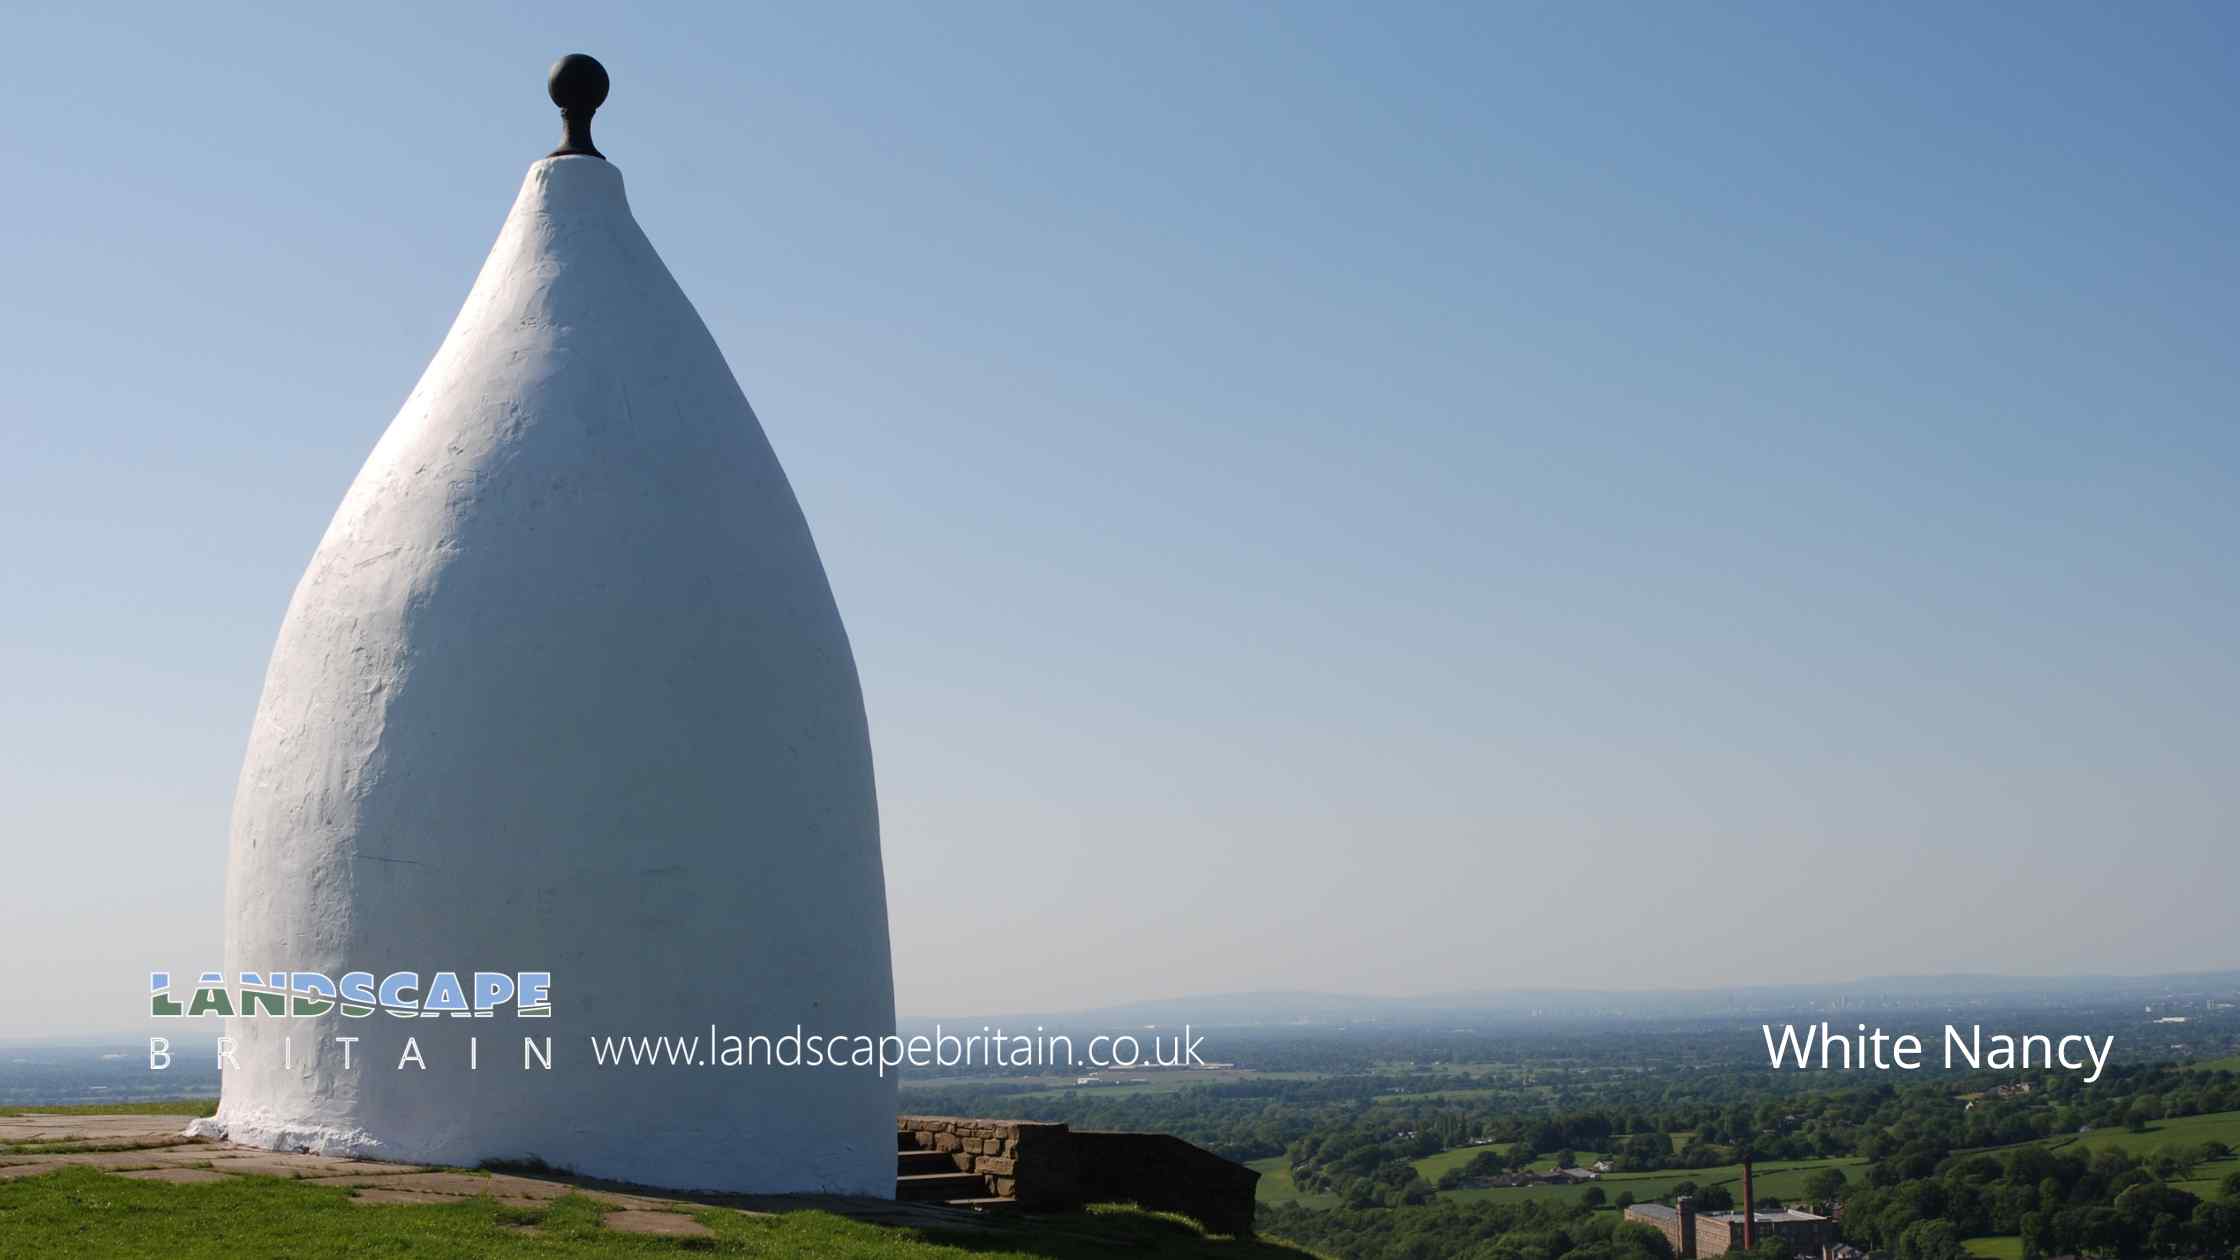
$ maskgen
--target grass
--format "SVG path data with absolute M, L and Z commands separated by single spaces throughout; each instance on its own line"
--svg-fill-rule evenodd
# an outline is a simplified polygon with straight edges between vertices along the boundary
M 1248 1162 L 1248 1166 L 1262 1173 L 1256 1189 L 1256 1202 L 1268 1204 L 1296 1203 L 1309 1208 L 1326 1209 L 1338 1206 L 1338 1196 L 1326 1193 L 1313 1193 L 1301 1191 L 1294 1182 L 1287 1157 L 1281 1155 Z
M 1026 1087 L 1015 1096 L 1022 1099 L 1052 1099 L 1082 1097 L 1129 1097 L 1150 1094 L 1167 1094 L 1202 1085 L 1262 1081 L 1311 1081 L 1325 1078 L 1326 1073 L 1298 1071 L 1263 1071 L 1248 1069 L 1139 1070 L 1113 1069 L 1098 1073 L 1110 1082 L 1087 1087 L 1076 1084 L 1078 1077 L 1089 1073 L 1037 1076 L 997 1075 L 962 1077 L 939 1077 L 905 1080 L 901 1086 L 906 1102 L 912 1092 L 975 1087 Z M 1134 1075 L 1149 1078 L 1141 1083 L 1121 1083 Z
M 59 1104 L 0 1107 L 0 1116 L 18 1116 L 31 1114 L 80 1115 L 178 1115 L 192 1117 L 214 1116 L 219 1101 L 215 1098 L 202 1098 L 137 1102 L 120 1101 L 82 1104 Z
M 2200 1061 L 2187 1065 L 2188 1070 L 2207 1071 L 2214 1071 L 2218 1070 L 2240 1072 L 2240 1054 L 2213 1060 Z
M 2174 1188 L 2194 1195 L 2201 1200 L 2217 1200 L 2223 1197 L 2222 1178 L 2234 1171 L 2240 1171 L 2240 1160 L 2227 1160 L 2198 1167 L 2218 1175 L 2188 1180 L 2175 1181 L 2168 1183 Z
M 1125 1207 L 1101 1207 L 1062 1216 L 992 1219 L 986 1228 L 950 1232 L 877 1226 L 816 1210 L 757 1216 L 715 1208 L 692 1213 L 715 1237 L 686 1239 L 625 1235 L 600 1228 L 605 1206 L 577 1194 L 532 1209 L 503 1207 L 486 1198 L 431 1205 L 354 1206 L 347 1190 L 276 1178 L 234 1177 L 215 1183 L 173 1184 L 125 1179 L 80 1166 L 0 1183 L 0 1256 L 176 1257 L 195 1260 L 269 1254 L 316 1260 L 362 1260 L 369 1256 L 460 1257 L 546 1257 L 695 1254 L 864 1260 L 942 1260 L 948 1258 L 1106 1260 L 1116 1255 L 1247 1260 L 1306 1260 L 1306 1254 L 1281 1243 L 1210 1237 L 1184 1218 Z
M 2017 1235 L 1981 1236 L 1965 1240 L 1964 1245 L 1970 1255 L 1985 1260 L 2022 1260 L 2023 1252 L 2021 1240 Z
M 1741 1166 L 1735 1164 L 1695 1169 L 1670 1169 L 1653 1172 L 1606 1174 L 1594 1182 L 1566 1186 L 1546 1185 L 1441 1191 L 1441 1197 L 1460 1201 L 1534 1199 L 1577 1202 L 1588 1185 L 1599 1186 L 1611 1200 L 1622 1191 L 1630 1191 L 1640 1203 L 1664 1197 L 1680 1182 L 1692 1182 L 1701 1187 L 1724 1184 L 1740 1198 Z M 1801 1196 L 1804 1179 L 1815 1170 L 1828 1167 L 1841 1168 L 1854 1183 L 1862 1177 L 1866 1160 L 1855 1158 L 1834 1158 L 1817 1160 L 1767 1162 L 1756 1166 L 1753 1187 L 1760 1197 L 1770 1196 L 1788 1199 Z
M 2122 1149 L 2135 1154 L 2148 1154 L 2164 1146 L 2195 1146 L 2213 1139 L 2240 1150 L 2240 1111 L 2228 1111 L 2153 1122 L 2144 1131 L 2136 1133 L 2116 1128 L 2099 1129 L 2076 1138 L 2076 1145 L 2089 1149 Z
M 1481 1152 L 1506 1153 L 1512 1143 L 1492 1143 L 1482 1146 L 1454 1148 L 1412 1161 L 1414 1166 L 1425 1179 L 1434 1182 L 1450 1168 L 1461 1168 Z M 1556 1168 L 1556 1152 L 1539 1156 L 1526 1167 L 1528 1171 L 1548 1173 Z M 1598 1160 L 1610 1158 L 1609 1154 L 1582 1150 L 1574 1153 L 1580 1166 L 1589 1167 Z
M 1425 1179 L 1434 1183 L 1448 1170 L 1462 1167 L 1477 1155 L 1483 1152 L 1505 1154 L 1513 1143 L 1492 1143 L 1487 1145 L 1458 1147 L 1414 1160 L 1413 1165 Z
M 1853 1157 L 1844 1157 L 1810 1161 L 1768 1163 L 1758 1168 L 1755 1175 L 1755 1191 L 1760 1197 L 1771 1196 L 1787 1201 L 1803 1197 L 1805 1180 L 1817 1169 L 1832 1167 L 1843 1171 L 1849 1183 L 1856 1185 L 1863 1180 L 1867 1160 Z M 1725 1182 L 1739 1195 L 1740 1169 L 1736 1166 Z

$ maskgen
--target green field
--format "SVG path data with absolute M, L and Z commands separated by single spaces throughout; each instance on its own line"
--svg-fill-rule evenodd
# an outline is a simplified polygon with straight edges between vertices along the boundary
M 2045 1139 L 2048 1146 L 2123 1150 L 2147 1156 L 2163 1146 L 2194 1146 L 2216 1139 L 2240 1151 L 2240 1112 L 2225 1112 L 2159 1122 L 2138 1133 L 2115 1129 Z M 1626 1191 L 1642 1202 L 1663 1198 L 1681 1181 L 1704 1187 L 1723 1185 L 1740 1197 L 1741 1168 L 1737 1163 L 1699 1169 L 1607 1174 L 1594 1182 L 1611 1200 Z M 1766 1162 L 1755 1169 L 1756 1194 L 1791 1201 L 1802 1197 L 1805 1179 L 1815 1170 L 1832 1167 L 1842 1170 L 1853 1184 L 1862 1181 L 1867 1160 L 1853 1157 Z M 1319 1209 L 1336 1205 L 1334 1195 L 1300 1193 L 1293 1183 L 1284 1157 L 1254 1161 L 1251 1166 L 1263 1172 L 1258 1197 L 1262 1203 L 1298 1203 Z M 1535 1199 L 1577 1202 L 1587 1185 L 1537 1186 L 1444 1190 L 1439 1197 L 1456 1201 Z M 1483 1150 L 1507 1151 L 1507 1143 L 1452 1149 L 1411 1161 L 1419 1174 L 1434 1184 L 1449 1170 L 1461 1168 Z M 2240 1168 L 2240 1156 L 2196 1166 L 2193 1178 L 2173 1184 L 2206 1200 L 2220 1197 L 2222 1179 Z M 2019 1260 L 2019 1239 L 2007 1236 L 1969 1240 L 1971 1252 L 1988 1260 Z M 1533 1170 L 1545 1171 L 1554 1167 L 1553 1155 L 1534 1160 Z M 1605 1155 L 1580 1150 L 1577 1157 L 1586 1165 Z M 1674 1134 L 1675 1147 L 1683 1145 L 1692 1134 Z
M 2214 1060 L 2200 1061 L 2187 1065 L 2188 1070 L 2211 1071 L 2218 1070 L 2240 1072 L 2240 1054 Z
M 2113 1128 L 2099 1130 L 2076 1137 L 2074 1144 L 2089 1149 L 2121 1149 L 2136 1154 L 2148 1154 L 2164 1146 L 2186 1146 L 2216 1140 L 2240 1151 L 2240 1110 L 2179 1118 L 2155 1122 L 2139 1133 Z
M 1024 1087 L 1016 1098 L 1117 1097 L 1170 1093 L 1201 1085 L 1257 1081 L 1298 1081 L 1322 1079 L 1326 1074 L 1313 1072 L 1266 1072 L 1249 1069 L 1186 1070 L 1117 1070 L 1099 1074 L 1111 1078 L 1146 1077 L 1141 1083 L 1115 1083 L 1083 1086 L 1076 1083 L 1086 1073 L 1036 1076 L 1000 1075 L 906 1079 L 900 1084 L 907 1111 L 908 1095 L 914 1091 L 979 1087 Z
M 1512 1199 L 1547 1199 L 1570 1202 L 1581 1198 L 1588 1184 L 1600 1186 L 1609 1200 L 1626 1191 L 1642 1202 L 1663 1198 L 1680 1182 L 1693 1182 L 1698 1186 L 1729 1185 L 1739 1199 L 1741 1166 L 1735 1164 L 1693 1169 L 1673 1169 L 1642 1173 L 1609 1173 L 1594 1182 L 1577 1185 L 1543 1185 L 1446 1190 L 1440 1196 L 1461 1201 Z M 1866 1160 L 1846 1157 L 1815 1160 L 1766 1162 L 1755 1168 L 1755 1193 L 1789 1200 L 1802 1196 L 1804 1179 L 1814 1171 L 1826 1167 L 1841 1168 L 1854 1182 L 1862 1178 Z M 1464 1166 L 1482 1150 L 1508 1151 L 1510 1144 L 1498 1143 L 1485 1146 L 1456 1148 L 1412 1161 L 1419 1174 L 1434 1184 L 1446 1171 Z M 1533 1171 L 1551 1171 L 1556 1165 L 1554 1154 L 1540 1156 L 1528 1166 Z M 1574 1152 L 1581 1165 L 1589 1165 L 1611 1155 L 1583 1150 Z M 1691 1132 L 1671 1135 L 1676 1149 L 1695 1136 Z
M 1675 1169 L 1644 1173 L 1613 1173 L 1589 1184 L 1601 1187 L 1612 1200 L 1622 1191 L 1631 1192 L 1638 1202 L 1663 1198 L 1680 1182 L 1692 1182 L 1701 1187 L 1726 1184 L 1739 1198 L 1741 1167 L 1736 1164 L 1694 1169 Z M 1755 1168 L 1755 1193 L 1786 1199 L 1800 1196 L 1805 1177 L 1819 1168 L 1840 1167 L 1854 1182 L 1862 1177 L 1866 1160 L 1851 1157 L 1817 1160 L 1768 1162 Z M 1461 1201 L 1520 1199 L 1550 1199 L 1572 1203 L 1584 1193 L 1585 1185 L 1562 1186 L 1540 1185 L 1443 1191 L 1442 1196 Z M 1454 1156 L 1455 1152 L 1447 1152 L 1433 1160 Z
M 2223 1197 L 2222 1178 L 2240 1170 L 2240 1160 L 2227 1160 L 2200 1166 L 2201 1170 L 2212 1171 L 2217 1175 L 2189 1180 L 2174 1181 L 2169 1183 L 2173 1188 L 2192 1194 L 2201 1199 L 2214 1200 Z
M 2107 1128 L 2083 1134 L 2068 1134 L 2043 1139 L 2040 1144 L 2059 1151 L 2119 1149 L 2140 1157 L 2150 1156 L 2163 1147 L 2190 1148 L 2215 1139 L 2240 1152 L 2240 1111 L 2230 1111 L 2159 1121 L 2136 1133 L 2127 1129 Z M 2240 1169 L 2240 1155 L 2195 1165 L 2192 1178 L 2170 1182 L 2173 1187 L 2207 1200 L 2221 1197 L 2223 1179 Z
M 179 1115 L 197 1117 L 215 1115 L 217 1098 L 140 1102 L 118 1102 L 0 1107 L 0 1116 L 17 1116 L 26 1114 L 57 1115 Z
M 1965 1245 L 1970 1255 L 1988 1260 L 2022 1260 L 2023 1250 L 2019 1236 L 2005 1235 L 2001 1236 L 1981 1236 L 1965 1240 Z
M 1481 1152 L 1490 1151 L 1506 1153 L 1512 1143 L 1493 1143 L 1482 1146 L 1455 1148 L 1412 1161 L 1415 1168 L 1428 1180 L 1434 1182 L 1450 1168 L 1460 1168 Z M 1556 1166 L 1556 1155 L 1552 1153 L 1537 1158 L 1528 1165 L 1529 1170 L 1543 1172 L 1552 1171 Z M 1607 1153 L 1576 1150 L 1575 1154 L 1581 1165 L 1588 1165 L 1609 1157 Z
M 353 1206 L 348 1190 L 277 1178 L 242 1176 L 209 1183 L 176 1184 L 120 1178 L 81 1166 L 0 1183 L 0 1250 L 11 1256 L 174 1257 L 207 1260 L 249 1255 L 341 1260 L 404 1255 L 429 1257 L 674 1255 L 801 1256 L 831 1260 L 959 1260 L 1106 1258 L 1123 1254 L 1244 1260 L 1306 1260 L 1306 1254 L 1281 1243 L 1210 1237 L 1182 1218 L 1121 1207 L 1039 1218 L 992 1218 L 952 1232 L 876 1225 L 820 1211 L 752 1215 L 717 1207 L 692 1214 L 715 1236 L 680 1238 L 616 1233 L 599 1225 L 606 1206 L 578 1194 L 529 1208 L 505 1207 L 483 1197 L 430 1205 Z
M 1841 1157 L 1812 1161 L 1778 1162 L 1765 1164 L 1756 1170 L 1755 1191 L 1760 1197 L 1771 1196 L 1787 1201 L 1801 1197 L 1804 1192 L 1804 1182 L 1815 1170 L 1831 1167 L 1843 1170 L 1849 1182 L 1856 1184 L 1863 1180 L 1867 1160 L 1855 1157 Z M 1721 1181 L 1731 1183 L 1739 1194 L 1740 1169 L 1736 1166 L 1722 1176 Z
M 1256 1202 L 1269 1204 L 1296 1203 L 1309 1208 L 1326 1209 L 1338 1206 L 1338 1197 L 1325 1193 L 1308 1193 L 1300 1191 L 1293 1180 L 1286 1156 L 1275 1156 L 1247 1162 L 1247 1166 L 1262 1173 L 1256 1188 Z
M 1412 1161 L 1415 1169 L 1428 1180 L 1434 1182 L 1448 1170 L 1460 1168 L 1481 1152 L 1490 1151 L 1505 1154 L 1513 1143 L 1494 1143 L 1489 1145 L 1459 1147 Z

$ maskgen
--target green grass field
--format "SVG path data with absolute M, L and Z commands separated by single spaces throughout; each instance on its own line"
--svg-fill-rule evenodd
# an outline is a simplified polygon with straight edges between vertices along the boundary
M 1512 1143 L 1494 1143 L 1484 1146 L 1456 1148 L 1412 1161 L 1415 1167 L 1426 1179 L 1434 1182 L 1450 1168 L 1460 1168 L 1481 1152 L 1490 1151 L 1506 1153 Z M 1552 1153 L 1537 1158 L 1528 1165 L 1529 1170 L 1541 1172 L 1552 1171 L 1556 1166 L 1556 1155 Z M 1574 1153 L 1581 1165 L 1590 1165 L 1598 1160 L 1608 1158 L 1607 1153 L 1578 1151 Z
M 1680 1182 L 1692 1182 L 1701 1187 L 1725 1184 L 1739 1196 L 1741 1167 L 1737 1164 L 1687 1170 L 1608 1174 L 1591 1184 L 1601 1187 L 1608 1198 L 1613 1199 L 1622 1191 L 1632 1192 L 1637 1202 L 1663 1198 Z M 1853 1180 L 1861 1179 L 1866 1161 L 1856 1158 L 1837 1158 L 1820 1160 L 1771 1162 L 1757 1166 L 1754 1177 L 1756 1194 L 1787 1199 L 1800 1196 L 1805 1176 L 1822 1167 L 1839 1167 Z M 1523 1199 L 1547 1199 L 1569 1202 L 1578 1201 L 1586 1186 L 1535 1186 L 1442 1191 L 1442 1196 L 1461 1201 Z M 1453 1156 L 1453 1151 L 1431 1159 Z
M 28 1114 L 102 1115 L 130 1114 L 135 1115 L 180 1115 L 194 1117 L 215 1115 L 218 1100 L 214 1098 L 169 1100 L 145 1102 L 119 1102 L 8 1107 L 0 1107 L 0 1116 L 16 1116 Z
M 1755 1191 L 1760 1196 L 1771 1196 L 1787 1201 L 1801 1197 L 1804 1192 L 1804 1181 L 1817 1169 L 1832 1167 L 1842 1170 L 1851 1183 L 1863 1181 L 1867 1161 L 1856 1156 L 1820 1160 L 1769 1163 L 1758 1168 L 1755 1174 Z M 1720 1180 L 1739 1193 L 1740 1167 L 1735 1165 L 1730 1171 L 1724 1171 Z
M 716 1208 L 695 1214 L 716 1236 L 685 1239 L 622 1234 L 600 1228 L 601 1204 L 576 1194 L 533 1209 L 506 1208 L 484 1198 L 437 1205 L 355 1206 L 346 1190 L 275 1178 L 238 1177 L 210 1183 L 176 1184 L 124 1179 L 79 1166 L 0 1183 L 0 1254 L 31 1257 L 175 1257 L 185 1260 L 281 1255 L 312 1260 L 362 1260 L 369 1256 L 468 1257 L 700 1254 L 845 1260 L 1104 1259 L 1121 1254 L 1245 1260 L 1307 1260 L 1306 1254 L 1281 1243 L 1209 1237 L 1183 1218 L 1119 1207 L 1040 1218 L 992 1218 L 988 1227 L 967 1232 L 938 1232 L 873 1225 L 818 1211 L 756 1216 Z
M 2003 1236 L 1982 1236 L 1968 1239 L 1963 1243 L 1971 1256 L 1980 1257 L 1984 1260 L 2022 1260 L 2023 1252 L 2020 1236 L 2007 1235 Z
M 2215 1200 L 2223 1197 L 2222 1178 L 2240 1169 L 2240 1160 L 2227 1160 L 2212 1164 L 2200 1166 L 2201 1170 L 2215 1172 L 2215 1176 L 2170 1182 L 2173 1188 L 2195 1195 L 2202 1200 Z
M 1305 1081 L 1323 1079 L 1327 1074 L 1311 1072 L 1265 1072 L 1247 1069 L 1221 1069 L 1141 1073 L 1122 1070 L 1101 1074 L 1124 1082 L 1086 1086 L 1077 1084 L 1080 1075 L 1052 1076 L 987 1076 L 907 1080 L 901 1085 L 905 1111 L 909 1110 L 909 1095 L 914 1091 L 987 1086 L 1037 1086 L 1015 1095 L 1022 1099 L 1046 1099 L 1075 1097 L 1118 1098 L 1175 1092 L 1201 1085 L 1259 1081 Z M 1141 1083 L 1126 1082 L 1124 1078 L 1140 1075 L 1148 1077 Z
M 2215 1139 L 2240 1152 L 2240 1110 L 2159 1121 L 2136 1133 L 2114 1127 L 2083 1134 L 2066 1134 L 2040 1140 L 2043 1146 L 2056 1151 L 2120 1149 L 2137 1156 L 2149 1156 L 2164 1147 L 2190 1148 Z M 2220 1198 L 2222 1180 L 2240 1168 L 2240 1156 L 2195 1165 L 2192 1178 L 2171 1182 L 2174 1187 L 2205 1199 Z
M 1286 1156 L 1275 1156 L 1247 1162 L 1248 1166 L 1262 1173 L 1256 1188 L 1256 1202 L 1269 1204 L 1296 1203 L 1309 1208 L 1326 1209 L 1338 1206 L 1338 1197 L 1324 1193 L 1306 1193 L 1299 1190 L 1293 1180 Z
M 1488 1151 L 1505 1154 L 1513 1143 L 1494 1143 L 1486 1146 L 1458 1147 L 1413 1161 L 1414 1168 L 1427 1179 L 1435 1183 L 1439 1177 L 1449 1170 L 1462 1167 L 1478 1154 Z
M 2213 1060 L 2200 1061 L 2187 1065 L 2188 1070 L 2211 1071 L 2218 1070 L 2240 1072 L 2240 1054 Z
M 1741 1168 L 1738 1164 L 1687 1170 L 1606 1174 L 1596 1182 L 1612 1200 L 1622 1191 L 1630 1191 L 1638 1202 L 1661 1198 L 1680 1182 L 1692 1182 L 1699 1186 L 1728 1185 L 1739 1195 Z M 1856 1158 L 1768 1162 L 1755 1168 L 1756 1194 L 1791 1200 L 1802 1195 L 1804 1181 L 1811 1172 L 1824 1167 L 1840 1168 L 1853 1180 L 1861 1179 L 1866 1161 Z M 1441 1191 L 1442 1196 L 1461 1201 L 1525 1198 L 1575 1201 L 1585 1192 L 1585 1185 L 1537 1185 Z M 1434 1184 L 1448 1169 L 1461 1168 L 1483 1150 L 1507 1151 L 1508 1143 L 1456 1148 L 1412 1161 L 1419 1173 Z M 1529 1167 L 1535 1171 L 1550 1171 L 1557 1165 L 1554 1154 L 1535 1159 Z M 1610 1157 L 1606 1152 L 1576 1151 L 1582 1166 Z M 1676 1149 L 1695 1135 L 1673 1134 Z M 1264 1178 L 1262 1199 L 1269 1202 Z
M 2196 1145 L 2214 1139 L 2240 1151 L 2240 1110 L 2171 1119 L 2153 1123 L 2142 1132 L 2135 1133 L 2120 1129 L 2101 1129 L 2075 1138 L 2075 1145 L 2091 1149 L 2122 1149 L 2135 1154 L 2147 1154 L 2165 1146 Z

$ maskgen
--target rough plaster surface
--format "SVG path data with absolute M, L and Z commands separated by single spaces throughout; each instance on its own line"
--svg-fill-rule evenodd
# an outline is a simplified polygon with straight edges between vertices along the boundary
M 552 971 L 553 1017 L 229 1019 L 239 1050 L 206 1133 L 265 1147 L 438 1164 L 533 1156 L 587 1175 L 679 1188 L 894 1194 L 893 1079 L 853 1068 L 594 1067 L 590 1036 L 815 1031 L 880 1036 L 894 1029 L 890 954 L 868 732 L 850 647 L 802 512 L 721 352 L 629 213 L 619 170 L 593 157 L 536 162 L 452 331 L 348 492 L 295 594 L 275 647 L 236 795 L 227 890 L 227 970 Z M 522 1070 L 522 1035 L 553 1038 L 553 1069 Z M 406 1036 L 416 1037 L 426 1068 L 397 1067 Z M 468 1070 L 467 1037 L 480 1038 L 480 1069 Z M 336 1036 L 359 1036 L 346 1070 Z

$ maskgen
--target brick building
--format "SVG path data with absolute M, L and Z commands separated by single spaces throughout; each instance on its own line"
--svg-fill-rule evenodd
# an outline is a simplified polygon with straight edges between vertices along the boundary
M 1636 1204 L 1625 1208 L 1624 1219 L 1656 1228 L 1666 1236 L 1679 1260 L 1705 1260 L 1745 1248 L 1746 1216 L 1741 1212 L 1696 1213 L 1691 1200 L 1682 1196 L 1672 1207 L 1661 1204 Z M 1833 1222 L 1824 1217 L 1792 1209 L 1755 1211 L 1747 1223 L 1760 1239 L 1772 1235 L 1786 1241 L 1791 1257 L 1821 1257 L 1824 1247 L 1835 1242 Z

